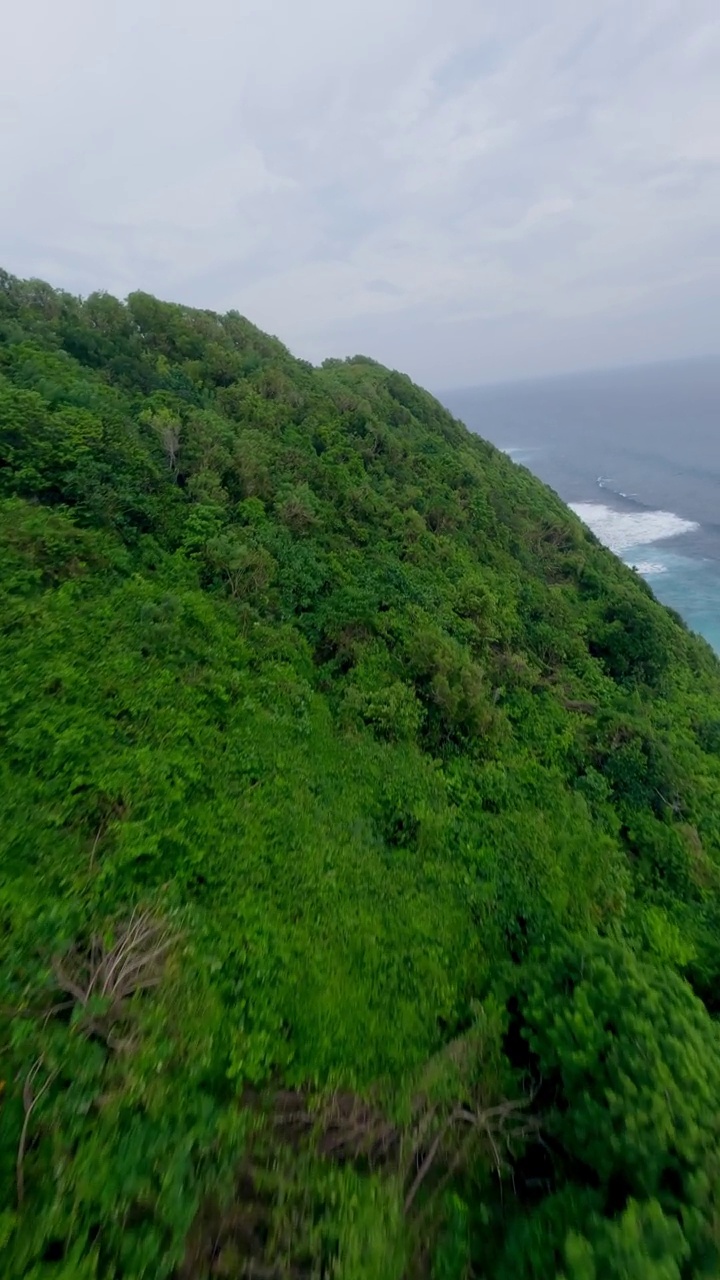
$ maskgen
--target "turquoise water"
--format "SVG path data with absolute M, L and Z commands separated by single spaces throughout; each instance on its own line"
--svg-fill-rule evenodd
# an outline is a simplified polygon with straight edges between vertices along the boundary
M 657 565 L 643 573 L 658 598 L 681 614 L 691 629 L 704 636 L 716 651 L 720 655 L 720 616 L 719 612 L 720 590 L 716 565 L 701 560 L 658 549 L 657 543 L 645 548 L 637 547 L 632 556 L 624 556 L 627 562 L 634 563 L 635 555 Z
M 563 497 L 607 546 L 644 576 L 659 599 L 673 608 L 720 653 L 720 363 L 718 359 L 591 374 L 444 393 L 440 396 L 451 412 L 537 474 Z

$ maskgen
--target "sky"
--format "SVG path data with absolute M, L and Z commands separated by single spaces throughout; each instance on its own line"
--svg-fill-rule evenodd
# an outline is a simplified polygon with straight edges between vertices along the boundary
M 716 0 L 302 0 L 25 0 L 4 6 L 0 26 L 0 266 L 83 295 L 102 288 L 121 296 L 139 288 L 167 299 L 218 310 L 237 309 L 308 359 L 366 353 L 436 389 L 555 372 L 704 354 L 720 350 L 720 8 Z

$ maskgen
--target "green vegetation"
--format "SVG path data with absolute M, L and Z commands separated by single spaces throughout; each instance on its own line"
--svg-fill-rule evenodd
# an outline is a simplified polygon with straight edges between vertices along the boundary
M 682 1280 L 720 1275 L 720 667 L 712 653 L 537 480 L 467 430 L 407 378 L 360 357 L 311 368 L 234 312 L 222 317 L 133 294 L 124 305 L 101 293 L 81 300 L 0 274 L 0 1079 L 0 1243 L 6 1280 L 210 1280 L 211 1276 L 365 1280 Z

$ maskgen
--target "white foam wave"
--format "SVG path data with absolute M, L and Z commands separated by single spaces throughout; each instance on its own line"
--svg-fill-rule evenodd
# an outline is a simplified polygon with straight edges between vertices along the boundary
M 513 447 L 501 447 L 501 451 L 509 457 L 514 462 L 523 465 L 537 452 L 537 449 L 525 446 Z
M 671 512 L 659 511 L 647 511 L 629 512 L 618 511 L 604 504 L 584 502 L 570 504 L 574 511 L 605 545 L 618 555 L 626 558 L 626 553 L 636 547 L 642 547 L 698 529 L 698 523 L 683 518 Z
M 642 577 L 649 577 L 656 576 L 668 572 L 668 566 L 661 562 L 657 561 L 640 561 L 631 565 Z

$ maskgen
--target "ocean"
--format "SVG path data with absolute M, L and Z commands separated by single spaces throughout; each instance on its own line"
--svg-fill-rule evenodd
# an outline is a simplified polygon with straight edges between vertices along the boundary
M 455 416 L 533 471 L 562 497 L 609 548 L 644 576 L 659 599 L 672 607 L 720 653 L 720 358 L 580 374 L 441 393 L 440 398 Z

